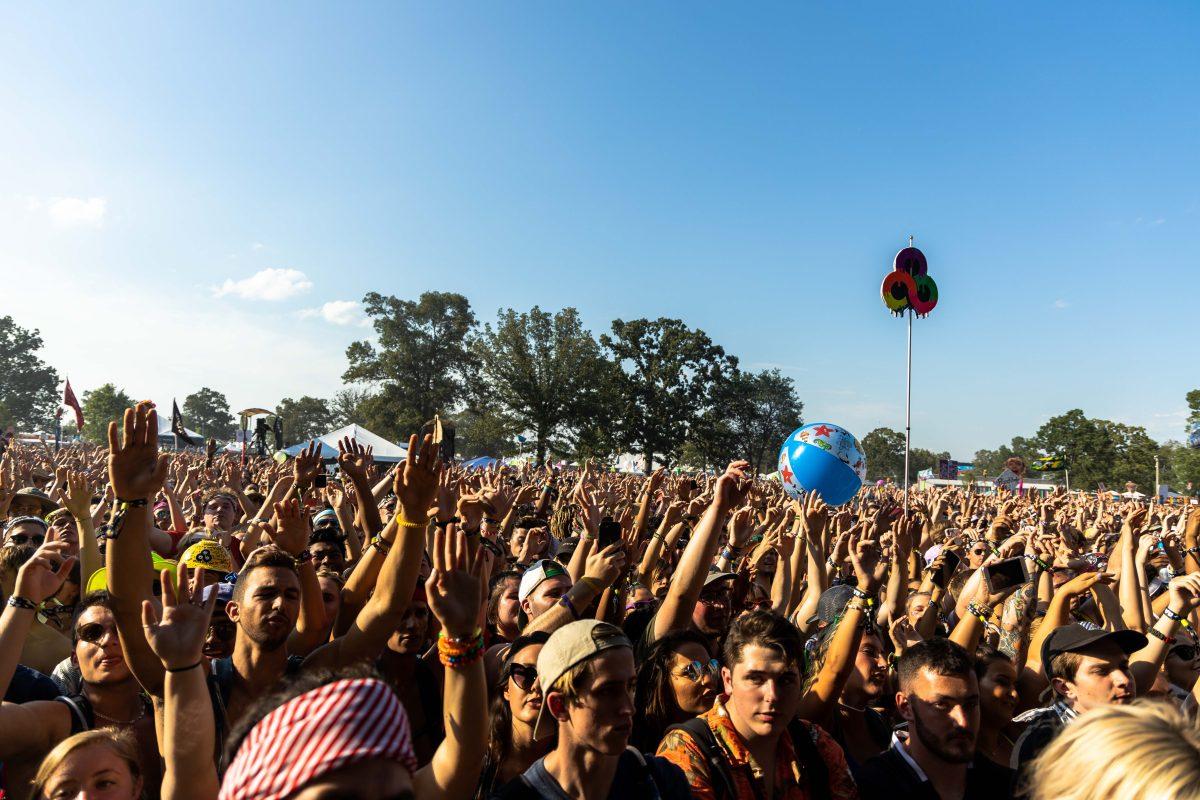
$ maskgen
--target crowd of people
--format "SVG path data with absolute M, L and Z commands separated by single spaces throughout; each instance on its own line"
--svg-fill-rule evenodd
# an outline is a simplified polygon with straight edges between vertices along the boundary
M 343 440 L 335 463 L 323 463 L 315 444 L 288 461 L 213 452 L 159 452 L 155 409 L 141 402 L 110 428 L 108 447 L 10 445 L 0 461 L 0 586 L 5 602 L 0 620 L 0 777 L 5 798 L 43 800 L 366 800 L 508 798 L 796 800 L 812 798 L 1200 798 L 1200 737 L 1194 719 L 1200 693 L 1200 506 L 1117 500 L 1106 494 L 923 489 L 870 486 L 839 508 L 812 494 L 797 500 L 738 461 L 720 473 L 617 474 L 593 467 L 467 469 L 442 461 L 431 437 L 411 437 L 404 462 L 380 465 L 357 441 Z

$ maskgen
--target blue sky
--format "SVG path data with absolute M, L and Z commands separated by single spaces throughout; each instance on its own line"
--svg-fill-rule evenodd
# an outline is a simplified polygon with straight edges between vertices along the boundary
M 1196 303 L 1200 216 L 1200 5 L 1065 3 L 765 4 L 408 4 L 10 5 L 1 10 L 0 243 L 1 312 L 42 331 L 47 358 L 81 391 L 108 380 L 164 403 L 206 384 L 225 392 L 235 408 L 337 390 L 347 343 L 367 335 L 356 303 L 369 289 L 411 298 L 430 288 L 463 292 L 484 321 L 502 307 L 576 307 L 597 334 L 614 318 L 677 316 L 703 329 L 751 369 L 776 366 L 795 379 L 809 419 L 839 422 L 861 436 L 877 425 L 903 428 L 904 325 L 884 311 L 877 289 L 909 232 L 928 256 L 942 304 L 914 330 L 914 443 L 967 458 L 1070 408 L 1145 426 L 1158 439 L 1183 437 L 1184 392 L 1198 387 Z

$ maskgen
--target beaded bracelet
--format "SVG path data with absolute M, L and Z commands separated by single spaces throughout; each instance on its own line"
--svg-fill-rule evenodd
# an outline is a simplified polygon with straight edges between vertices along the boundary
M 38 605 L 32 601 L 14 594 L 9 597 L 7 601 L 8 606 L 21 609 L 34 610 L 38 610 Z
M 427 527 L 427 521 L 419 523 L 406 520 L 403 516 L 397 515 L 395 519 L 397 525 L 401 527 L 412 528 L 423 528 Z
M 446 636 L 444 630 L 439 636 L 438 641 L 439 659 L 444 666 L 456 669 L 461 669 L 471 665 L 482 657 L 484 650 L 483 634 L 478 628 L 473 636 L 463 639 Z
M 1162 641 L 1169 646 L 1174 644 L 1177 640 L 1175 636 L 1169 636 L 1165 634 L 1153 627 L 1149 627 L 1147 633 Z
M 383 539 L 381 535 L 377 535 L 371 539 L 369 547 L 376 547 L 385 557 L 389 552 L 392 545 L 384 539 Z
M 974 601 L 968 603 L 967 610 L 969 613 L 976 617 L 982 622 L 986 624 L 990 615 L 986 613 L 984 609 L 980 608 Z

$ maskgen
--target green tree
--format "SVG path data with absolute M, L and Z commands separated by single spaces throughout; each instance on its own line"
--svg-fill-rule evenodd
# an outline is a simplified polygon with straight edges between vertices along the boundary
M 909 482 L 915 482 L 920 471 L 930 469 L 934 471 L 934 476 L 937 477 L 937 468 L 939 460 L 951 458 L 947 451 L 936 452 L 923 448 L 914 447 L 910 449 L 909 466 Z
M 722 378 L 737 368 L 737 359 L 729 356 L 701 330 L 689 328 L 679 319 L 661 318 L 657 320 L 640 319 L 631 321 L 615 320 L 612 324 L 612 335 L 601 336 L 601 342 L 622 369 L 617 378 L 620 402 L 617 415 L 617 433 L 620 444 L 645 456 L 648 467 L 653 467 L 656 456 L 662 455 L 668 463 L 677 458 L 692 426 L 713 404 L 715 389 Z
M 454 425 L 456 454 L 466 459 L 488 456 L 497 458 L 514 454 L 515 440 L 519 426 L 515 420 L 491 409 L 480 410 L 465 409 L 454 414 L 445 421 Z
M 181 409 L 186 427 L 200 433 L 206 438 L 229 439 L 233 437 L 236 427 L 228 402 L 224 394 L 206 387 L 202 388 L 184 399 Z
M 123 429 L 123 416 L 125 409 L 134 406 L 133 398 L 110 382 L 94 389 L 83 393 L 81 400 L 85 423 L 82 435 L 85 440 L 96 443 L 106 444 L 108 426 L 110 422 L 117 421 L 119 429 Z
M 1188 427 L 1190 428 L 1196 425 L 1200 425 L 1200 389 L 1196 389 L 1188 392 L 1185 397 L 1189 410 L 1189 415 L 1187 419 Z
M 44 363 L 37 354 L 44 344 L 37 329 L 29 330 L 17 325 L 12 316 L 2 316 L 0 320 L 0 424 L 26 430 L 50 430 L 58 400 L 57 383 L 59 379 L 56 371 Z
M 716 381 L 713 394 L 714 402 L 694 423 L 684 449 L 684 460 L 703 469 L 718 468 L 735 458 L 746 458 L 757 473 L 773 471 L 778 452 L 786 436 L 802 424 L 802 404 L 796 395 L 793 380 L 775 369 L 754 373 L 747 373 L 735 370 L 727 379 Z
M 436 413 L 448 411 L 465 399 L 465 377 L 472 368 L 472 358 L 467 345 L 467 339 L 476 321 L 467 298 L 455 293 L 426 292 L 415 302 L 371 292 L 364 297 L 364 310 L 372 318 L 378 341 L 377 346 L 363 340 L 352 343 L 347 350 L 349 366 L 343 375 L 345 381 L 378 387 L 357 406 L 364 424 L 384 436 L 404 441 Z
M 886 427 L 879 427 L 866 434 L 860 443 L 866 459 L 868 478 L 874 480 L 888 478 L 898 483 L 903 481 L 904 467 L 905 437 L 903 433 Z
M 1047 454 L 1060 454 L 1065 457 L 1066 467 L 1071 473 L 1072 487 L 1090 490 L 1096 489 L 1099 483 L 1111 484 L 1114 479 L 1114 471 L 1118 454 L 1117 443 L 1109 424 L 1102 420 L 1088 419 L 1081 409 L 1073 409 L 1063 414 L 1053 417 L 1040 427 L 1035 438 L 1039 449 Z
M 1115 455 L 1106 481 L 1110 487 L 1122 487 L 1127 482 L 1131 481 L 1139 486 L 1139 490 L 1147 494 L 1155 494 L 1155 456 L 1159 454 L 1160 446 L 1146 433 L 1145 428 L 1102 420 L 1096 422 L 1103 427 L 1113 444 Z
M 301 442 L 308 441 L 329 431 L 335 425 L 329 404 L 323 399 L 309 396 L 303 396 L 298 399 L 283 398 L 275 409 L 275 413 L 282 421 L 283 438 L 285 447 Z
M 352 424 L 365 424 L 360 412 L 363 402 L 370 396 L 368 391 L 351 387 L 347 387 L 335 393 L 329 404 L 332 426 L 341 427 Z

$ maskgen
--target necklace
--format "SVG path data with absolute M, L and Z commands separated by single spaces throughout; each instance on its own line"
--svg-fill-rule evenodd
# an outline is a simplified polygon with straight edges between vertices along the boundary
M 862 708 L 853 706 L 839 699 L 839 705 L 846 709 L 854 711 L 860 713 L 865 713 L 866 709 L 865 704 Z
M 121 720 L 105 715 L 97 710 L 93 706 L 93 712 L 96 717 L 106 720 L 119 726 L 127 726 L 135 724 L 145 716 L 145 704 L 139 702 L 138 712 L 131 720 Z

